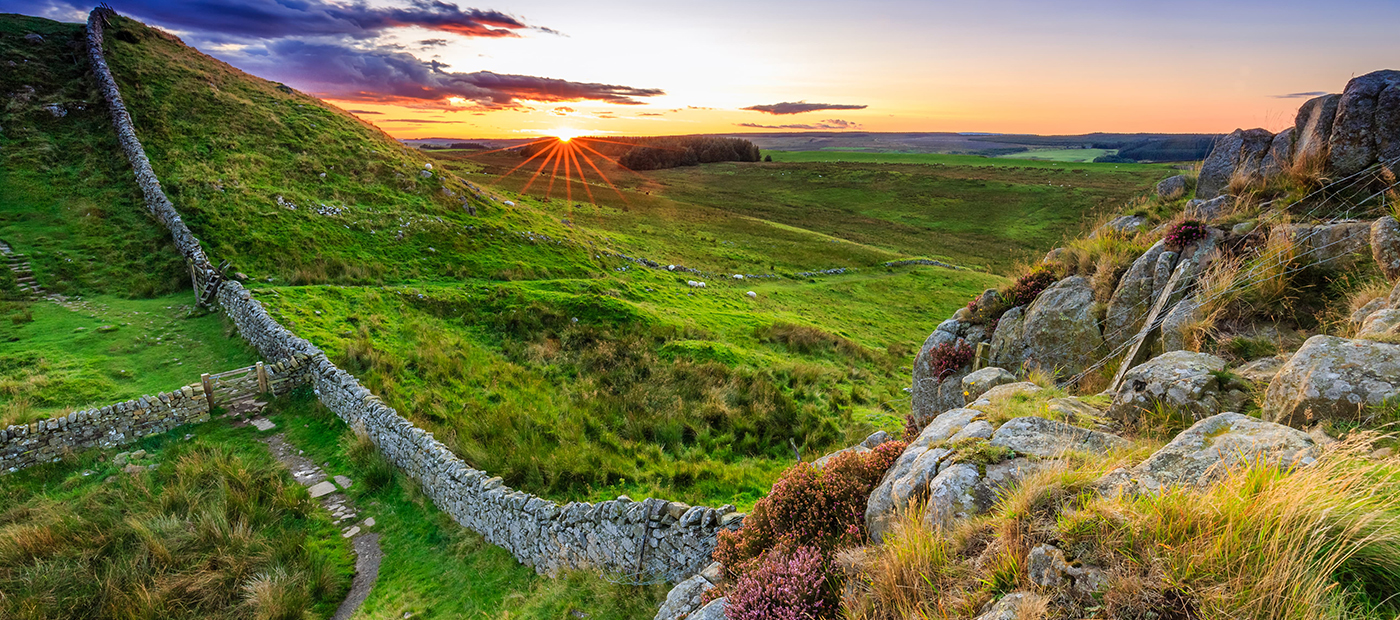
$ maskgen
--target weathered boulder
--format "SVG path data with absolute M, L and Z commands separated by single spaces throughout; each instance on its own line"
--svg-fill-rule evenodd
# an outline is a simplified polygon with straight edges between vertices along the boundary
M 1200 486 L 1227 475 L 1231 468 L 1261 462 L 1280 467 L 1306 466 L 1316 459 L 1316 445 L 1308 434 L 1293 428 L 1260 420 L 1237 413 L 1223 413 L 1201 420 L 1177 436 L 1172 442 L 1132 469 L 1119 469 L 1106 475 L 1100 482 L 1100 488 L 1154 493 L 1171 486 Z
M 1185 194 L 1187 184 L 1185 175 L 1174 175 L 1159 182 L 1156 187 L 1156 192 L 1158 197 L 1166 200 L 1173 200 Z
M 1227 195 L 1222 195 L 1209 199 L 1193 199 L 1187 202 L 1184 213 L 1189 217 L 1207 222 L 1214 220 L 1225 214 L 1234 205 L 1234 197 Z
M 1196 187 L 1196 198 L 1209 199 L 1219 196 L 1228 188 L 1232 180 L 1237 177 L 1249 180 L 1260 180 L 1262 161 L 1272 144 L 1274 134 L 1264 129 L 1237 130 L 1218 139 L 1203 163 Z
M 921 424 L 947 410 L 959 407 L 963 404 L 961 379 L 968 373 L 965 368 L 942 377 L 934 363 L 935 352 L 941 344 L 948 343 L 957 344 L 959 339 L 957 333 L 965 324 L 958 321 L 945 321 L 926 340 L 915 359 L 913 367 L 912 404 L 912 414 L 917 422 Z
M 726 620 L 727 597 L 722 597 L 714 600 L 698 610 L 687 616 L 686 620 Z
M 1370 241 L 1373 259 L 1386 277 L 1392 282 L 1400 280 L 1400 222 L 1388 215 L 1377 219 L 1370 227 Z
M 997 366 L 1014 370 L 1020 369 L 1024 361 L 1026 347 L 1023 339 L 1024 327 L 1024 317 L 1025 307 L 1018 306 L 1006 311 L 999 320 L 991 341 L 993 363 Z
M 985 465 L 985 473 L 974 463 L 952 462 L 944 466 L 929 484 L 928 502 L 923 513 L 923 522 L 927 527 L 945 526 L 958 520 L 963 520 L 986 512 L 996 505 L 1001 493 L 1013 486 L 1026 476 L 1045 467 L 1050 466 L 1050 462 L 1035 461 L 1024 458 L 1016 458 L 1005 461 Z
M 886 442 L 894 439 L 885 431 L 881 430 L 873 433 L 859 444 L 842 449 L 823 456 L 812 462 L 812 467 L 819 470 L 823 468 L 827 463 L 838 455 L 852 452 L 857 453 L 869 452 L 876 447 Z
M 1048 412 L 1060 417 L 1072 424 L 1079 425 L 1096 419 L 1103 414 L 1101 410 L 1084 402 L 1079 398 L 1071 396 L 1069 397 L 1055 398 L 1045 401 Z
M 1022 394 L 1033 395 L 1043 389 L 1035 383 L 1022 381 L 1022 382 L 1007 383 L 993 387 L 982 394 L 968 406 L 974 409 L 981 409 L 986 406 L 1001 402 L 1014 396 Z
M 970 373 L 962 379 L 964 401 L 969 403 L 978 399 L 982 394 L 995 387 L 1005 384 L 1015 382 L 1015 376 L 1002 368 L 994 367 L 987 367 Z
M 1124 215 L 1115 218 L 1106 223 L 1095 231 L 1095 236 L 1101 236 L 1105 234 L 1114 233 L 1124 234 L 1136 231 L 1146 223 L 1147 217 L 1136 215 Z M 1047 262 L 1054 262 L 1047 257 Z
M 1270 146 L 1261 163 L 1260 173 L 1265 178 L 1276 176 L 1288 169 L 1291 163 L 1291 154 L 1293 143 L 1294 129 L 1290 127 L 1285 129 L 1274 136 Z
M 1357 326 L 1359 329 L 1370 315 L 1389 306 L 1387 299 L 1383 298 L 1378 298 L 1370 301 L 1365 304 L 1352 313 L 1349 317 L 1350 322 Z
M 1267 386 L 1291 356 L 1281 355 L 1257 359 L 1243 365 L 1233 371 L 1235 375 L 1255 384 Z
M 1288 227 L 1289 233 L 1296 245 L 1300 258 L 1313 265 L 1339 269 L 1354 265 L 1357 259 L 1369 253 L 1372 225 L 1365 222 L 1340 222 L 1329 224 L 1293 224 Z
M 1383 70 L 1356 77 L 1349 81 L 1340 98 L 1329 142 L 1329 168 L 1335 174 L 1347 175 L 1360 171 L 1381 159 L 1389 161 L 1400 158 L 1400 71 Z
M 926 490 L 929 482 L 938 474 L 940 464 L 952 452 L 941 446 L 971 423 L 981 412 L 970 409 L 953 409 L 936 417 L 925 426 L 918 437 L 910 443 L 886 473 L 867 501 L 866 516 L 867 527 L 873 540 L 879 541 L 891 521 L 899 511 L 907 509 L 911 501 L 919 499 Z
M 1045 601 L 1040 595 L 1028 592 L 1016 592 L 1008 594 L 993 603 L 989 603 L 975 620 L 1017 620 L 1021 618 L 1035 618 L 1040 617 L 1036 610 L 1044 611 Z
M 1328 150 L 1337 107 L 1342 95 L 1336 94 L 1329 94 L 1310 99 L 1301 106 L 1295 119 L 1294 132 L 1294 143 L 1292 157 L 1294 164 L 1311 164 L 1320 172 L 1328 159 Z
M 1169 309 L 1162 320 L 1160 341 L 1161 351 L 1166 352 L 1182 350 L 1186 348 L 1189 335 L 1188 331 L 1193 322 L 1200 318 L 1200 309 L 1194 295 L 1184 298 Z
M 1358 338 L 1377 340 L 1393 338 L 1400 334 L 1400 309 L 1381 309 L 1372 313 L 1365 318 L 1356 336 Z
M 1113 402 L 1108 411 L 1108 416 L 1121 420 L 1131 420 L 1159 405 L 1168 406 L 1193 415 L 1198 419 L 1218 413 L 1220 409 L 1221 386 L 1218 377 L 1213 373 L 1224 369 L 1225 361 L 1210 354 L 1185 351 L 1172 351 L 1156 357 L 1128 371 L 1114 396 Z
M 1355 419 L 1366 407 L 1377 405 L 1400 394 L 1400 345 L 1386 344 L 1363 339 L 1351 340 L 1318 334 L 1308 339 L 1281 370 L 1269 385 L 1262 408 L 1265 419 L 1293 426 L 1309 425 L 1323 419 Z
M 1093 363 L 1103 341 L 1094 311 L 1093 292 L 1087 277 L 1073 276 L 1059 281 L 1042 292 L 1027 309 L 1022 329 L 1022 339 L 1026 347 L 1022 359 L 1027 366 L 1074 373 Z
M 1047 544 L 1041 544 L 1032 549 L 1027 557 L 1027 568 L 1028 576 L 1032 583 L 1044 588 L 1056 588 L 1068 584 L 1076 591 L 1084 595 L 1091 595 L 1107 586 L 1107 577 L 1103 570 L 1094 567 L 1076 566 L 1070 563 L 1060 549 Z
M 1112 349 L 1120 346 L 1138 332 L 1151 300 L 1165 285 L 1165 280 L 1156 282 L 1156 267 L 1165 249 L 1164 241 L 1158 241 L 1133 262 L 1121 278 L 1110 300 L 1104 322 L 1103 337 L 1107 346 Z
M 696 574 L 676 585 L 668 594 L 655 616 L 655 620 L 682 620 L 701 607 L 702 599 L 705 592 L 715 586 L 703 576 Z
M 1032 416 L 1011 419 L 997 429 L 989 442 L 992 446 L 1008 448 L 1023 455 L 1045 458 L 1057 456 L 1068 451 L 1105 453 L 1113 449 L 1128 446 L 1127 442 L 1117 436 L 1072 426 L 1063 422 Z

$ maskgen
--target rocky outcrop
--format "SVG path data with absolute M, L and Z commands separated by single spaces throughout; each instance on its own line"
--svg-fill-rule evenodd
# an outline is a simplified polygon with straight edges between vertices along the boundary
M 963 395 L 965 402 L 970 403 L 976 400 L 989 390 L 998 386 L 1015 382 L 1015 376 L 1002 368 L 994 367 L 988 367 L 972 372 L 962 379 Z
M 830 461 L 841 454 L 850 453 L 863 453 L 868 452 L 886 442 L 894 439 L 885 431 L 881 430 L 873 433 L 866 438 L 862 443 L 830 453 L 819 458 L 812 462 L 812 467 L 819 470 L 823 468 Z
M 922 522 L 928 527 L 940 527 L 984 513 L 994 507 L 1002 492 L 1010 488 L 1026 476 L 1047 466 L 1047 462 L 1033 460 L 1025 458 L 1015 458 L 1006 461 L 988 464 L 981 468 L 977 463 L 951 462 L 945 465 L 928 485 L 928 501 L 922 516 Z
M 686 617 L 686 620 L 726 620 L 727 597 L 722 597 L 714 600 L 695 612 Z
M 1273 143 L 1274 134 L 1264 129 L 1237 130 L 1219 139 L 1205 159 L 1197 182 L 1196 197 L 1202 199 L 1210 199 L 1221 195 L 1228 189 L 1233 179 L 1238 178 L 1254 181 L 1262 179 L 1262 168 L 1264 159 Z
M 1133 420 L 1157 406 L 1164 406 L 1190 413 L 1198 419 L 1218 413 L 1221 405 L 1221 384 L 1214 372 L 1225 369 L 1225 361 L 1210 354 L 1185 351 L 1172 351 L 1154 358 L 1128 371 L 1114 396 L 1113 402 L 1108 411 L 1109 416 L 1122 421 Z
M 1328 168 L 1335 174 L 1346 175 L 1357 172 L 1380 160 L 1392 161 L 1400 158 L 1400 71 L 1383 70 L 1356 77 L 1349 81 L 1339 100 L 1329 142 Z
M 1260 165 L 1260 175 L 1265 178 L 1279 175 L 1291 166 L 1291 152 L 1294 140 L 1294 128 L 1287 128 L 1275 135 Z
M 1294 132 L 1293 162 L 1312 165 L 1319 171 L 1326 165 L 1333 124 L 1341 96 L 1337 94 L 1329 94 L 1310 99 L 1301 106 L 1295 119 Z
M 1185 194 L 1187 184 L 1185 175 L 1174 175 L 1159 182 L 1156 186 L 1156 193 L 1158 197 L 1167 200 L 1172 200 L 1180 197 Z
M 1400 345 L 1386 344 L 1363 339 L 1351 340 L 1331 336 L 1319 335 L 1308 339 L 1270 383 L 1262 406 L 1265 419 L 1293 426 L 1310 425 L 1323 419 L 1356 419 L 1368 407 L 1376 406 L 1400 394 Z
M 1027 557 L 1027 572 L 1031 582 L 1043 588 L 1057 588 L 1068 585 L 1075 591 L 1083 595 L 1090 596 L 1106 587 L 1108 582 L 1107 576 L 1102 569 L 1071 564 L 1060 549 L 1047 544 L 1041 544 L 1032 549 Z
M 1162 255 L 1167 254 L 1166 260 L 1170 265 L 1165 271 L 1168 276 L 1177 256 L 1177 252 L 1167 252 L 1164 241 L 1158 241 L 1134 261 L 1121 278 L 1110 300 L 1104 322 L 1103 337 L 1106 345 L 1111 349 L 1117 348 L 1136 334 L 1152 301 L 1165 286 L 1167 280 L 1158 278 L 1158 264 L 1164 260 Z
M 1091 364 L 1103 343 L 1094 309 L 1093 293 L 1088 279 L 1081 276 L 1074 276 L 1059 281 L 1040 294 L 1027 308 L 1022 320 L 1003 318 L 993 339 L 994 348 L 1000 343 L 1005 349 L 996 349 L 995 358 L 998 366 L 1006 368 L 1036 367 L 1073 373 Z
M 1070 451 L 1087 452 L 1102 454 L 1128 445 L 1126 441 L 1114 435 L 1072 426 L 1066 423 L 1039 417 L 1029 416 L 1010 420 L 997 429 L 989 442 L 991 446 L 1007 448 L 1024 455 L 1044 458 L 1055 457 Z
M 681 620 L 691 616 L 693 612 L 701 607 L 704 593 L 716 586 L 700 574 L 696 574 L 678 584 L 669 593 L 655 616 L 654 620 Z
M 1370 227 L 1370 242 L 1373 259 L 1387 279 L 1393 282 L 1400 280 L 1400 222 L 1388 215 L 1377 219 Z
M 1024 317 L 1026 308 L 1022 306 L 1017 306 L 1006 311 L 1000 318 L 991 340 L 993 363 L 1000 367 L 1012 369 L 1020 369 L 1025 359 L 1026 346 L 1023 338 L 1024 334 Z
M 946 343 L 957 344 L 961 338 L 958 332 L 966 328 L 966 323 L 951 319 L 942 323 L 926 340 L 915 359 L 913 367 L 912 404 L 912 415 L 918 423 L 923 424 L 945 411 L 961 406 L 963 401 L 961 380 L 968 372 L 964 369 L 941 377 L 932 359 L 939 346 Z
M 1099 483 L 1100 489 L 1108 492 L 1155 493 L 1172 486 L 1202 486 L 1227 475 L 1231 469 L 1259 462 L 1278 467 L 1293 467 L 1311 464 L 1316 459 L 1316 445 L 1307 433 L 1282 425 L 1263 421 L 1237 413 L 1223 413 L 1201 420 L 1177 436 L 1172 442 L 1132 469 L 1119 469 L 1106 475 Z
M 1266 386 L 1271 382 L 1291 356 L 1275 356 L 1254 360 L 1234 370 L 1234 374 L 1245 380 L 1257 385 Z
M 1222 195 L 1209 199 L 1193 199 L 1187 202 L 1184 212 L 1187 217 L 1209 222 L 1218 218 L 1225 214 L 1234 205 L 1234 197 L 1227 195 Z
M 1094 232 L 1097 237 L 1109 233 L 1127 234 L 1138 230 L 1147 222 L 1147 218 L 1139 215 L 1124 215 L 1115 218 L 1106 223 Z M 1048 256 L 1046 262 L 1052 262 Z
M 975 620 L 1018 620 L 1022 618 L 1036 618 L 1040 617 L 1036 610 L 1043 611 L 1045 604 L 1044 598 L 1039 595 L 1028 592 L 1017 592 L 1008 594 L 993 603 L 989 603 Z
M 1354 265 L 1361 258 L 1370 253 L 1372 223 L 1352 221 L 1321 224 L 1293 224 L 1288 227 L 1289 233 L 1296 245 L 1298 254 L 1310 264 L 1335 269 L 1345 268 Z
M 926 425 L 917 438 L 909 445 L 886 473 L 881 482 L 872 492 L 867 502 L 866 517 L 867 527 L 873 540 L 879 541 L 899 511 L 908 509 L 911 502 L 919 499 L 926 491 L 928 485 L 938 473 L 940 464 L 952 452 L 943 445 L 971 423 L 982 412 L 971 409 L 955 409 L 938 416 Z
M 1400 310 L 1385 308 L 1371 313 L 1363 320 L 1356 336 L 1357 338 L 1377 340 L 1390 340 L 1400 335 Z
M 1190 327 L 1201 315 L 1199 306 L 1194 295 L 1183 299 L 1167 311 L 1161 323 L 1160 351 L 1167 352 L 1187 349 Z

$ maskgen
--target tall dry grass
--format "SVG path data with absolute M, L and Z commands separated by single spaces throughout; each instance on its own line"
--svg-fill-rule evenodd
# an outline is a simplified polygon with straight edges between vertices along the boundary
M 1400 458 L 1369 459 L 1373 434 L 1359 433 L 1327 449 L 1314 464 L 1290 471 L 1258 463 L 1236 469 L 1205 489 L 1177 488 L 1155 495 L 1103 496 L 1092 490 L 1102 472 L 1124 461 L 1087 459 L 1068 468 L 1035 473 L 1004 498 L 993 513 L 942 532 L 912 518 L 851 568 L 863 577 L 843 601 L 848 617 L 862 620 L 965 617 L 994 596 L 1013 589 L 1038 591 L 1058 600 L 1063 617 L 1164 618 L 1221 618 L 1267 620 L 1298 620 L 1394 618 L 1400 608 Z M 1023 564 L 1029 550 L 1038 544 L 1054 544 L 1078 564 L 1103 569 L 1108 581 L 1102 592 L 1089 597 L 1066 588 L 1046 590 L 1029 583 Z

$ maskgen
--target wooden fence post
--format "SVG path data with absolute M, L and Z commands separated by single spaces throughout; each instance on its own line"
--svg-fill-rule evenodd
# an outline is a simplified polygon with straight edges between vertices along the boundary
M 259 393 L 267 393 L 269 390 L 268 379 L 265 367 L 263 361 L 259 361 L 255 363 L 259 390 Z
M 201 376 L 201 382 L 207 401 L 209 409 L 211 413 L 215 407 L 215 400 L 214 396 L 213 383 L 209 374 L 204 372 Z
M 988 342 L 977 343 L 975 353 L 975 357 L 973 367 L 974 371 L 987 367 L 991 363 L 992 351 L 992 345 Z

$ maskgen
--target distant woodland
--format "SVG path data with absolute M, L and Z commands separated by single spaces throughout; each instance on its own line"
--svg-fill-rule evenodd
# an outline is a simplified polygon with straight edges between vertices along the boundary
M 748 140 L 739 138 L 714 136 L 676 136 L 672 137 L 616 137 L 598 138 L 580 137 L 573 140 L 616 161 L 621 165 L 632 170 L 653 170 L 726 161 L 757 162 L 761 157 L 759 147 Z M 529 157 L 552 146 L 552 141 L 525 145 L 518 150 L 523 156 Z

